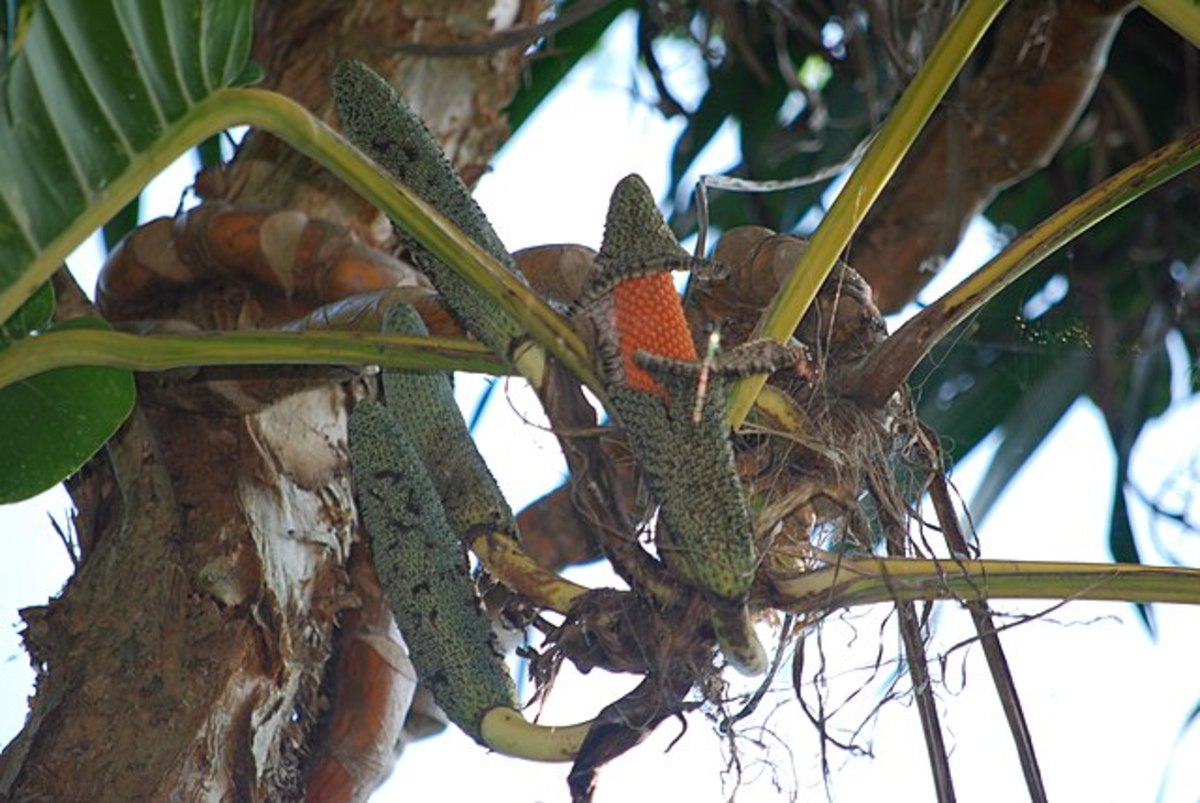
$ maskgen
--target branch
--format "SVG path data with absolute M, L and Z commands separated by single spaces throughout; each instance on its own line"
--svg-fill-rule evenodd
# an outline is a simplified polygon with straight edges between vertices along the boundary
M 1004 598 L 1021 599 L 1090 600 L 1200 604 L 1200 569 L 1124 564 L 1098 564 L 1058 562 L 892 558 L 844 558 L 836 564 L 775 582 L 770 604 L 782 610 L 800 615 L 859 605 L 906 600 L 956 599 L 962 601 Z
M 1200 163 L 1200 127 L 1196 127 L 1180 138 L 1136 162 L 1093 188 L 1020 237 L 980 269 L 908 321 L 849 374 L 841 390 L 868 405 L 883 405 L 932 347 L 1014 281 L 1061 247 L 1142 195 Z
M 192 366 L 271 364 L 296 364 L 377 365 L 404 370 L 445 371 L 457 370 L 504 375 L 512 369 L 482 345 L 462 338 L 411 337 L 353 332 L 218 332 L 143 335 L 94 329 L 52 331 L 23 339 L 0 351 L 0 388 L 52 369 L 68 366 L 102 366 L 144 371 L 160 371 Z

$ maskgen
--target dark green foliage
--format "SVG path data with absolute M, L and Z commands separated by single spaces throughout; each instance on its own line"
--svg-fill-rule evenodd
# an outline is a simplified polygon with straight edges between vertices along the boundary
M 100 204 L 126 201 L 130 174 L 145 167 L 151 151 L 214 91 L 237 81 L 244 73 L 250 46 L 251 3 L 246 0 L 147 0 L 143 2 L 41 0 L 33 9 L 19 47 L 4 66 L 4 100 L 0 108 L 0 302 L 10 312 L 58 266 L 45 255 L 67 246 L 83 216 Z M 70 368 L 39 375 L 0 390 L 0 501 L 15 501 L 52 486 L 78 468 L 103 445 L 133 408 L 134 382 L 128 370 Z M 3 321 L 9 341 L 48 323 L 49 317 L 32 327 L 23 312 L 20 321 Z M 114 226 L 129 226 L 136 213 L 128 206 Z M 70 322 L 72 327 L 101 327 L 107 324 L 93 319 Z M 118 232 L 109 226 L 110 242 Z
M 103 234 L 106 251 L 111 252 L 123 238 L 137 227 L 141 201 L 140 195 L 129 202 L 120 212 L 104 225 Z
M 629 0 L 608 0 L 598 9 L 553 35 L 546 45 L 547 53 L 536 54 L 530 61 L 527 78 L 505 111 L 514 132 L 520 127 L 584 56 L 592 50 L 606 31 L 621 13 L 635 5 Z M 561 3 L 558 12 L 560 16 L 580 4 L 580 0 Z
M 141 2 L 43 0 L 36 8 L 20 51 L 7 68 L 4 105 L 0 106 L 0 173 L 6 180 L 0 187 L 0 292 L 16 283 L 36 254 L 56 239 L 168 130 L 216 88 L 235 83 L 244 71 L 250 47 L 251 3 L 241 0 L 180 0 Z
M 728 7 L 711 16 L 704 12 L 696 14 L 704 28 L 719 31 L 732 24 L 736 39 L 727 43 L 721 58 L 707 60 L 708 89 L 690 115 L 672 154 L 670 182 L 676 198 L 690 198 L 693 188 L 684 182 L 688 171 L 722 126 L 731 122 L 739 132 L 739 162 L 728 171 L 733 175 L 757 180 L 790 179 L 813 174 L 845 160 L 877 122 L 865 107 L 869 98 L 881 113 L 897 87 L 887 78 L 886 57 L 872 37 L 855 37 L 851 52 L 823 45 L 819 32 L 824 21 L 819 11 L 802 6 L 792 9 L 791 25 L 782 25 L 749 7 Z M 783 232 L 792 231 L 819 202 L 831 178 L 794 189 L 766 195 L 716 191 L 710 195 L 710 220 L 721 231 L 747 224 L 767 226 Z M 801 68 L 809 57 L 830 71 L 825 85 L 800 91 L 800 77 L 782 73 L 784 62 Z M 669 221 L 680 237 L 695 231 L 697 218 L 694 205 L 685 202 L 677 205 Z M 808 100 L 802 103 L 796 99 L 806 92 Z M 787 29 L 784 39 L 777 35 Z
M 50 283 L 46 283 L 27 299 L 7 321 L 0 322 L 0 346 L 6 346 L 23 338 L 34 332 L 47 328 L 51 324 L 55 302 L 54 290 Z
M 79 469 L 113 434 L 133 409 L 135 388 L 132 373 L 123 369 L 92 367 L 67 367 L 44 372 L 0 389 L 0 421 L 6 424 L 0 442 L 0 503 L 19 501 L 46 490 Z M 88 317 L 73 319 L 58 325 L 58 329 L 111 328 L 103 319 Z M 47 294 L 40 290 L 25 305 L 43 305 Z M 14 317 L 32 319 L 19 311 Z
M 195 151 L 203 169 L 207 170 L 216 169 L 224 163 L 221 147 L 221 139 L 228 135 L 223 132 L 207 138 L 196 147 Z

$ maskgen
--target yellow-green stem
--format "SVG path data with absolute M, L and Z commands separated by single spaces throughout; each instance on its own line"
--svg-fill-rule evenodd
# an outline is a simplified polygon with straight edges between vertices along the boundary
M 406 225 L 410 233 L 435 255 L 459 271 L 518 321 L 544 349 L 559 358 L 569 369 L 597 392 L 603 392 L 584 345 L 561 317 L 515 277 L 463 235 L 439 213 L 392 178 L 299 104 L 277 93 L 254 89 L 230 88 L 217 91 L 191 109 L 166 135 L 138 158 L 136 166 L 99 191 L 83 215 L 44 248 L 14 284 L 0 294 L 0 321 L 6 320 L 55 271 L 74 247 L 132 198 L 158 173 L 182 152 L 214 134 L 238 125 L 250 125 L 270 132 L 329 169 L 363 197 Z M 542 363 L 528 348 L 523 351 L 521 370 L 537 378 Z
M 869 405 L 880 405 L 894 392 L 931 348 L 1006 287 L 1058 249 L 1129 203 L 1174 177 L 1200 163 L 1200 127 L 1196 127 L 1181 138 L 1139 160 L 1068 204 L 1015 241 L 988 263 L 908 321 L 856 368 L 842 390 Z
M 796 613 L 826 612 L 833 609 L 880 602 L 949 599 L 971 600 L 1008 599 L 1103 600 L 1133 602 L 1200 603 L 1200 569 L 1122 564 L 1099 564 L 990 560 L 935 560 L 900 558 L 858 558 L 775 582 L 772 605 Z
M 480 726 L 482 740 L 493 750 L 501 754 L 535 761 L 554 762 L 572 761 L 577 756 L 585 738 L 593 723 L 589 722 L 567 726 L 549 726 L 530 723 L 517 711 L 506 708 L 493 708 L 483 716 Z
M 847 244 L 984 33 L 1003 6 L 1003 0 L 967 0 L 916 77 L 899 99 L 876 139 L 853 172 L 828 213 L 821 222 L 801 261 L 793 268 L 761 322 L 758 334 L 782 342 L 790 338 Z M 743 422 L 766 379 L 763 374 L 740 381 L 733 394 L 730 411 L 731 424 L 735 429 Z
M 567 615 L 575 603 L 589 592 L 588 588 L 570 581 L 539 565 L 522 550 L 519 543 L 512 537 L 500 532 L 487 532 L 477 535 L 468 546 L 492 576 L 537 606 Z
M 394 220 L 403 222 L 409 234 L 493 300 L 523 326 L 543 348 L 558 357 L 569 369 L 599 393 L 603 387 L 594 374 L 586 348 L 562 318 L 524 284 L 449 222 L 445 217 L 365 157 L 338 134 L 288 98 L 274 93 L 248 89 L 234 89 L 221 92 L 225 102 L 241 108 L 241 121 L 269 131 L 329 169 L 363 197 L 385 211 Z M 521 370 L 536 381 L 541 367 L 526 353 Z
M 1194 46 L 1200 48 L 1200 4 L 1193 0 L 1142 0 L 1142 6 L 1161 21 L 1187 40 Z
M 160 371 L 190 366 L 274 364 L 378 365 L 405 370 L 456 370 L 495 374 L 507 373 L 509 366 L 478 343 L 464 339 L 407 337 L 353 332 L 221 332 L 186 334 L 140 335 L 102 330 L 70 329 L 24 338 L 0 352 L 0 388 L 54 368 L 85 365 L 122 368 L 140 371 Z

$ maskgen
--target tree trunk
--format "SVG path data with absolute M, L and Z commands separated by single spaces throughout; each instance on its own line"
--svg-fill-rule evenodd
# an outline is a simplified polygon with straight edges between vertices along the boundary
M 189 410 L 166 400 L 161 379 L 142 378 L 137 409 L 107 447 L 70 482 L 82 561 L 63 593 L 46 606 L 25 610 L 25 641 L 39 674 L 26 726 L 0 757 L 0 798 L 7 800 L 362 800 L 389 771 L 406 736 L 402 729 L 414 690 L 413 672 L 361 544 L 351 497 L 345 438 L 347 384 L 321 384 L 242 415 L 215 412 L 195 393 Z M 258 6 L 255 57 L 266 72 L 265 85 L 298 99 L 325 119 L 331 119 L 330 75 L 338 59 L 353 55 L 389 76 L 424 116 L 466 178 L 475 179 L 508 132 L 501 110 L 516 88 L 521 62 L 519 48 L 468 58 L 422 58 L 397 50 L 402 43 L 479 41 L 495 30 L 535 20 L 543 4 L 523 3 L 517 19 L 488 19 L 489 6 L 473 2 L 271 1 Z M 205 199 L 293 210 L 346 225 L 373 246 L 390 247 L 391 233 L 372 209 L 276 139 L 251 133 L 231 166 L 198 182 Z M 289 301 L 236 278 L 188 288 L 179 298 L 156 298 L 158 317 L 185 318 L 204 329 L 270 325 L 293 313 Z M 434 711 L 423 703 L 408 717 L 409 735 L 428 730 Z M 226 399 L 240 396 L 236 382 L 219 389 Z

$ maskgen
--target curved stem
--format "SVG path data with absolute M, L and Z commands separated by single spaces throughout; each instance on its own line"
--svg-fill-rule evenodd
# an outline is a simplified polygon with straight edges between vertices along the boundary
M 511 368 L 479 343 L 464 339 L 432 337 L 407 337 L 356 332 L 305 331 L 301 332 L 218 332 L 144 335 L 93 329 L 69 329 L 27 337 L 0 351 L 0 388 L 54 368 L 85 365 L 111 367 L 143 371 L 159 371 L 191 366 L 268 364 L 336 364 L 375 365 L 408 370 L 458 370 L 503 375 Z
M 989 560 L 874 558 L 847 558 L 833 565 L 790 578 L 774 580 L 773 606 L 797 614 L 897 600 L 981 600 L 1001 598 L 1025 599 L 1090 600 L 1200 604 L 1200 569 L 1135 565 Z
M 530 723 L 518 712 L 509 708 L 493 708 L 485 713 L 480 724 L 481 738 L 488 747 L 504 755 L 536 761 L 553 762 L 572 761 L 577 755 L 584 740 L 592 725 L 592 721 L 568 726 L 547 726 Z
M 577 601 L 591 590 L 570 581 L 539 565 L 522 550 L 518 542 L 510 536 L 500 532 L 489 532 L 476 536 L 468 546 L 491 575 L 537 606 L 566 615 Z
M 1131 202 L 1176 176 L 1200 163 L 1200 126 L 1180 138 L 1136 162 L 1093 188 L 1020 237 L 980 269 L 908 321 L 864 360 L 847 378 L 841 392 L 857 397 L 867 405 L 881 405 L 900 385 L 931 348 L 1006 287 L 1058 249 Z
M 228 89 L 215 96 L 237 116 L 237 123 L 246 123 L 268 130 L 301 152 L 323 165 L 367 200 L 379 207 L 393 220 L 403 222 L 406 231 L 437 257 L 460 273 L 469 282 L 492 299 L 514 319 L 546 350 L 564 363 L 578 377 L 598 393 L 604 390 L 594 373 L 586 347 L 564 319 L 513 274 L 462 233 L 440 213 L 374 163 L 338 134 L 291 100 L 276 93 L 250 89 Z M 540 382 L 544 359 L 527 348 L 516 356 L 518 370 L 536 385 Z
M 4 321 L 57 269 L 74 247 L 141 191 L 145 184 L 183 152 L 212 135 L 238 125 L 249 125 L 269 131 L 331 171 L 367 200 L 375 204 L 392 218 L 403 222 L 409 233 L 503 308 L 548 352 L 554 355 L 596 392 L 604 390 L 594 373 L 586 347 L 562 317 L 520 281 L 453 226 L 441 214 L 387 174 L 333 130 L 289 98 L 263 89 L 228 88 L 217 91 L 196 105 L 126 172 L 100 190 L 85 212 L 43 248 L 18 279 L 0 295 L 0 321 Z M 516 357 L 518 369 L 536 384 L 544 367 L 544 351 L 526 346 Z
M 1005 4 L 1000 0 L 968 0 L 953 21 L 916 77 L 902 95 L 872 144 L 821 222 L 799 263 L 792 269 L 761 322 L 756 335 L 784 342 L 791 336 L 851 238 L 994 18 Z M 731 426 L 735 429 L 744 421 L 756 397 L 767 379 L 764 374 L 740 380 L 734 392 L 730 409 Z

